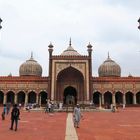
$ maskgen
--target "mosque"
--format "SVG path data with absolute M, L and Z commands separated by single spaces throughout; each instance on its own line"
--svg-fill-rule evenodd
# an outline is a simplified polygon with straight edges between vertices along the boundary
M 36 103 L 40 105 L 44 105 L 48 99 L 54 102 L 63 102 L 63 104 L 88 104 L 92 101 L 97 105 L 113 104 L 117 104 L 136 105 L 140 104 L 140 77 L 134 77 L 130 75 L 127 77 L 121 77 L 121 68 L 115 61 L 111 59 L 109 55 L 105 61 L 99 66 L 98 71 L 98 77 L 92 76 L 92 46 L 90 43 L 87 48 L 88 55 L 81 55 L 73 48 L 70 40 L 68 48 L 59 55 L 53 55 L 54 46 L 51 43 L 48 47 L 49 57 L 49 76 L 42 76 L 42 67 L 33 57 L 31 54 L 31 58 L 27 60 L 19 67 L 19 76 L 11 76 L 13 75 L 5 76 L 0 76 L 0 104 L 2 105 L 8 103 L 20 103 L 23 105 L 30 103 Z

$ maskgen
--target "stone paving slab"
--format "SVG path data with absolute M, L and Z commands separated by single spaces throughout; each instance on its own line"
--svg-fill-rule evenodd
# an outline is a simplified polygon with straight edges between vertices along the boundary
M 0 140 L 63 140 L 65 139 L 65 135 L 66 123 L 67 113 L 55 113 L 51 115 L 48 114 L 43 112 L 28 112 L 22 111 L 20 116 L 21 120 L 19 122 L 19 127 L 17 132 L 9 130 L 10 124 L 10 113 L 7 117 L 6 115 L 6 120 L 2 121 L 1 119 L 0 122 Z
M 129 109 L 119 110 L 119 112 L 111 113 L 113 112 L 89 112 L 83 113 L 84 118 L 81 122 L 80 127 L 80 129 L 77 129 L 77 132 L 79 140 L 140 140 L 140 108 L 127 108 Z
M 134 107 L 136 108 L 132 108 L 120 109 L 119 112 L 114 113 L 110 112 L 83 112 L 83 119 L 82 119 L 80 124 L 80 128 L 76 128 L 76 131 L 78 136 L 78 140 L 140 140 L 140 108 L 138 107 Z M 10 124 L 10 113 L 7 117 L 6 115 L 6 120 L 2 121 L 0 118 L 0 140 L 65 140 L 65 134 L 67 134 L 66 131 L 68 124 L 69 123 L 66 124 L 69 117 L 70 120 L 69 122 L 70 128 L 73 128 L 72 116 L 68 117 L 67 119 L 67 113 L 63 112 L 55 113 L 51 115 L 50 115 L 46 113 L 37 111 L 38 112 L 29 112 L 21 111 L 21 117 L 20 115 L 21 120 L 19 122 L 19 128 L 17 132 L 9 130 Z M 0 112 L 2 112 L 2 108 L 0 108 Z M 71 131 L 73 129 L 69 129 L 71 133 Z

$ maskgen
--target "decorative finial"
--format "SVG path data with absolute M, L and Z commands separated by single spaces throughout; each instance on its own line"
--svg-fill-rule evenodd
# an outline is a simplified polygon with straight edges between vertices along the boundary
M 138 22 L 139 24 L 138 28 L 140 31 L 140 19 L 139 17 Z
M 33 59 L 33 52 L 31 52 L 31 59 Z
M 71 38 L 70 36 L 69 46 L 71 46 Z
M 129 73 L 128 77 L 133 77 L 130 72 Z
M 138 20 L 139 24 L 140 22 L 140 17 Z
M 110 58 L 109 51 L 108 53 L 108 60 Z
M 11 77 L 12 75 L 11 71 L 8 76 Z
M 51 41 L 48 47 L 52 49 L 53 47 L 52 43 Z
M 87 47 L 87 48 L 92 49 L 92 46 L 90 42 L 89 43 Z
M 2 20 L 0 17 L 0 30 L 2 28 L 1 24 Z

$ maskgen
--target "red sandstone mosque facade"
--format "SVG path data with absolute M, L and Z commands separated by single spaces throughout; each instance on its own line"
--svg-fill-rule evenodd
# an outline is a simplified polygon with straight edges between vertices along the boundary
M 53 46 L 51 43 L 48 47 L 49 55 L 49 73 L 48 77 L 42 77 L 42 68 L 35 59 L 34 61 L 32 54 L 31 58 L 22 64 L 19 69 L 19 76 L 11 76 L 13 75 L 5 76 L 0 76 L 0 104 L 12 103 L 20 103 L 23 105 L 30 103 L 36 103 L 40 105 L 46 104 L 46 101 L 49 99 L 55 102 L 62 102 L 65 104 L 77 104 L 75 103 L 84 104 L 89 104 L 92 100 L 96 105 L 115 104 L 124 104 L 129 105 L 140 104 L 140 77 L 135 77 L 131 76 L 125 77 L 121 77 L 121 69 L 119 65 L 108 56 L 108 57 L 100 66 L 98 70 L 99 77 L 92 76 L 92 46 L 90 43 L 87 47 L 88 55 L 81 55 L 72 47 L 71 40 L 67 49 L 63 51 L 61 55 L 53 55 Z

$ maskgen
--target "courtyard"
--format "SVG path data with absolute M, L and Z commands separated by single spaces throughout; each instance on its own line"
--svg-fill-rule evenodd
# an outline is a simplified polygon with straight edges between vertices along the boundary
M 130 107 L 124 109 L 120 108 L 119 111 L 114 113 L 105 111 L 103 112 L 82 112 L 83 116 L 82 120 L 81 121 L 80 128 L 76 128 L 76 134 L 77 136 L 78 137 L 72 136 L 73 132 L 70 132 L 74 130 L 75 130 L 75 129 L 72 124 L 69 129 L 70 131 L 66 133 L 66 129 L 68 125 L 67 117 L 70 113 L 71 114 L 71 118 L 69 119 L 72 119 L 72 115 L 71 113 L 61 112 L 56 112 L 52 114 L 45 113 L 42 111 L 35 111 L 27 112 L 21 109 L 21 113 L 19 123 L 18 131 L 13 131 L 9 130 L 10 124 L 10 113 L 7 115 L 5 120 L 0 120 L 0 139 L 3 140 L 57 140 L 109 140 L 140 140 L 140 108 L 138 107 Z M 0 108 L 1 113 L 2 112 L 2 108 Z M 70 135 L 67 138 L 66 135 Z

